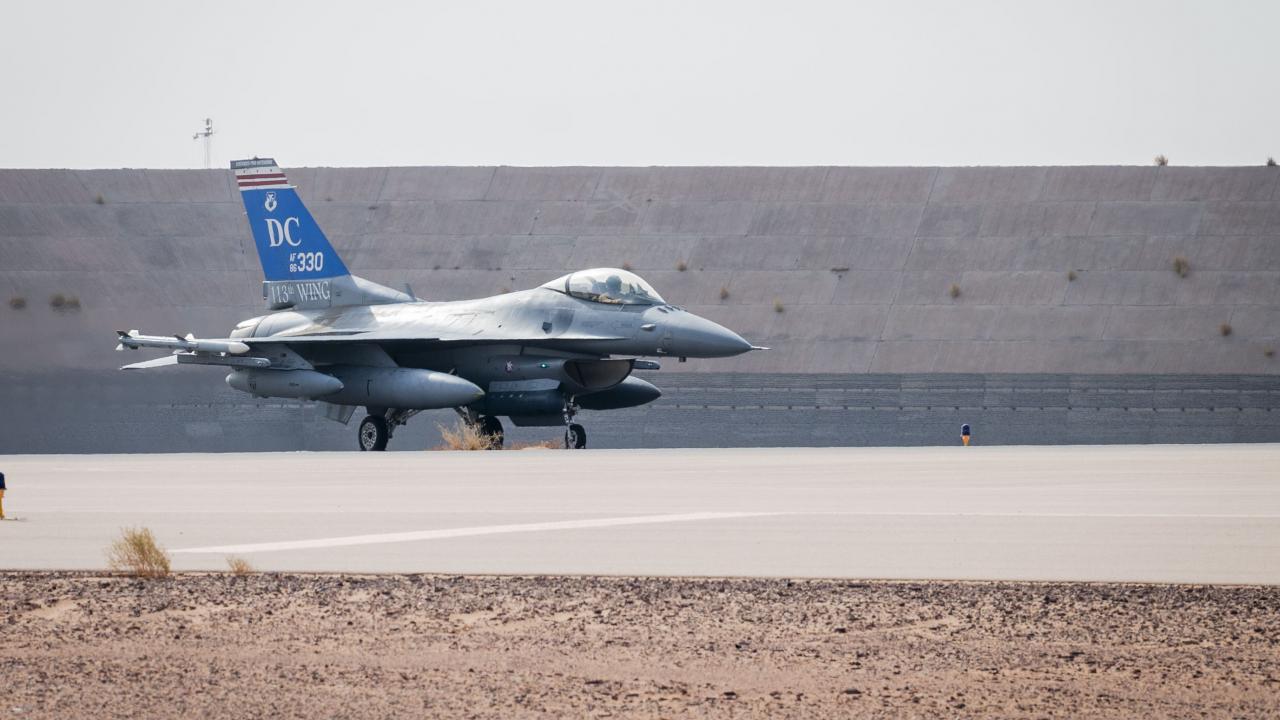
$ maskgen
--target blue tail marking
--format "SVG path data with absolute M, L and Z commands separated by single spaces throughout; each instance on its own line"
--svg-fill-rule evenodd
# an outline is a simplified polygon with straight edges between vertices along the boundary
M 283 173 L 270 159 L 232 162 L 266 281 L 323 279 L 348 275 L 349 271 L 297 194 L 296 189 L 288 185 Z

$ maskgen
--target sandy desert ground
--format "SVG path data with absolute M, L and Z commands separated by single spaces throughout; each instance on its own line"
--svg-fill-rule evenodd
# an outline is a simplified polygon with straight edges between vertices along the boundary
M 1271 587 L 579 577 L 256 575 L 187 574 L 153 582 L 91 573 L 10 573 L 0 574 L 3 628 L 0 632 L 1 717 L 312 717 L 831 717 L 1280 717 L 1280 588 Z

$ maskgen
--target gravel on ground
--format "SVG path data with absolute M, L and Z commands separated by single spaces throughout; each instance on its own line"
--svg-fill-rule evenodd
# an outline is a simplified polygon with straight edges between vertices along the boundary
M 1280 717 L 1280 587 L 595 577 L 497 577 L 417 575 L 187 574 L 151 581 L 91 573 L 0 572 L 0 718 L 343 717 L 847 717 Z

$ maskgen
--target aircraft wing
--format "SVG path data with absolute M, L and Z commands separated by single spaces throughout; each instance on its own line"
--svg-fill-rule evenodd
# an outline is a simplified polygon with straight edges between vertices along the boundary
M 196 338 L 192 336 L 146 336 L 135 331 L 117 331 L 119 343 L 115 349 L 162 348 L 172 350 L 171 355 L 151 360 L 125 365 L 120 369 L 135 370 L 182 364 L 217 365 L 237 367 L 270 367 L 273 363 L 268 358 L 255 356 L 254 350 L 265 352 L 282 345 L 324 346 L 406 344 L 425 346 L 452 346 L 518 342 L 523 343 L 544 342 L 548 340 L 603 341 L 624 339 L 624 336 L 575 333 L 563 333 L 553 336 L 479 331 L 468 334 L 458 333 L 427 338 L 410 332 L 391 330 L 352 331 L 342 330 L 314 332 L 304 334 L 238 338 Z

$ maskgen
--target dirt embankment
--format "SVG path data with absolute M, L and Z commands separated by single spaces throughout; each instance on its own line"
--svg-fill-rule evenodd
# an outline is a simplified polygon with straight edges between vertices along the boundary
M 907 716 L 1280 717 L 1280 588 L 988 583 L 898 583 L 827 581 L 418 576 L 190 575 L 150 582 L 82 574 L 0 573 L 0 679 L 0 717 L 518 717 L 545 713 L 568 717 L 900 717 Z

